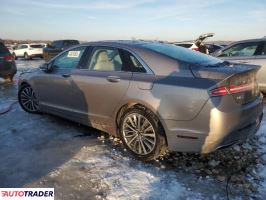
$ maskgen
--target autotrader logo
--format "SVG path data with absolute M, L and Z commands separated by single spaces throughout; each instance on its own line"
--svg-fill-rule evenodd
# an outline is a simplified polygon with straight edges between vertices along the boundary
M 54 200 L 54 188 L 0 188 L 0 200 Z

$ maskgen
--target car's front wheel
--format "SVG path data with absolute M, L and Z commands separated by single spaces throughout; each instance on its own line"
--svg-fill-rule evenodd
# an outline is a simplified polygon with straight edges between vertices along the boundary
M 132 108 L 127 111 L 122 117 L 120 124 L 120 136 L 125 147 L 137 158 L 141 160 L 147 161 L 156 159 L 163 153 L 165 152 L 166 148 L 166 141 L 164 132 L 162 127 L 158 119 L 155 114 L 148 110 L 144 110 L 137 108 Z
M 35 94 L 33 90 L 29 85 L 26 85 L 21 87 L 18 93 L 18 98 L 20 106 L 27 112 L 32 113 L 39 113 L 39 106 L 38 101 Z

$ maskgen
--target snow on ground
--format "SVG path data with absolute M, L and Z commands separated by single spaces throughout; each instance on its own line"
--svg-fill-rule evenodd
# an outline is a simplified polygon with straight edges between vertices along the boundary
M 239 167 L 238 171 L 232 177 L 228 189 L 230 199 L 266 199 L 266 121 L 265 117 L 254 141 L 230 149 L 205 156 L 190 154 L 171 154 L 164 160 L 147 163 L 137 161 L 128 154 L 118 142 L 103 137 L 99 131 L 73 123 L 69 121 L 48 115 L 34 115 L 26 113 L 16 104 L 10 112 L 0 117 L 0 187 L 55 187 L 56 199 L 168 199 L 227 199 L 226 184 L 228 171 Z M 0 111 L 16 100 L 17 88 L 16 83 L 0 83 Z M 34 68 L 43 63 L 42 59 L 29 61 L 17 60 L 18 74 L 23 70 Z M 241 169 L 245 163 L 249 164 L 247 168 Z M 241 192 L 247 189 L 250 192 Z
M 262 163 L 258 165 L 258 170 L 257 168 L 258 175 L 262 178 L 262 182 L 260 188 L 259 186 L 259 191 L 265 198 L 266 196 L 266 122 L 265 117 L 266 109 L 264 109 L 264 123 L 262 123 L 260 128 L 257 134 L 258 138 L 259 147 L 258 152 L 259 155 L 261 159 Z

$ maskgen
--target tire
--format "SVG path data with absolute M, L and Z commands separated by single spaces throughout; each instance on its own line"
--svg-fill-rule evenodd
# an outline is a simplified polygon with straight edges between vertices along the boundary
M 137 108 L 131 108 L 125 112 L 121 119 L 119 127 L 119 131 L 120 137 L 124 145 L 130 153 L 134 155 L 138 159 L 144 161 L 148 161 L 156 159 L 160 156 L 165 152 L 167 147 L 166 142 L 164 131 L 156 115 L 153 113 L 151 111 Z
M 18 59 L 15 53 L 12 54 L 14 59 L 17 60 Z
M 27 52 L 24 53 L 24 58 L 25 60 L 29 60 L 30 58 Z
M 19 89 L 18 96 L 18 100 L 20 105 L 24 111 L 35 114 L 39 113 L 39 106 L 38 101 L 32 88 L 28 85 L 24 85 Z

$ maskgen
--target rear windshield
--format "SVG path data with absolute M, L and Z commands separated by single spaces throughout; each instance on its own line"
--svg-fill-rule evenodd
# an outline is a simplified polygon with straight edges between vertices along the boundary
M 197 52 L 181 47 L 172 44 L 152 43 L 144 43 L 140 45 L 143 47 L 159 53 L 170 57 L 184 62 L 195 64 L 213 65 L 224 62 L 222 60 Z
M 0 43 L 0 54 L 6 53 L 9 52 L 8 50 L 3 43 Z
M 43 48 L 43 45 L 30 45 L 31 48 Z

